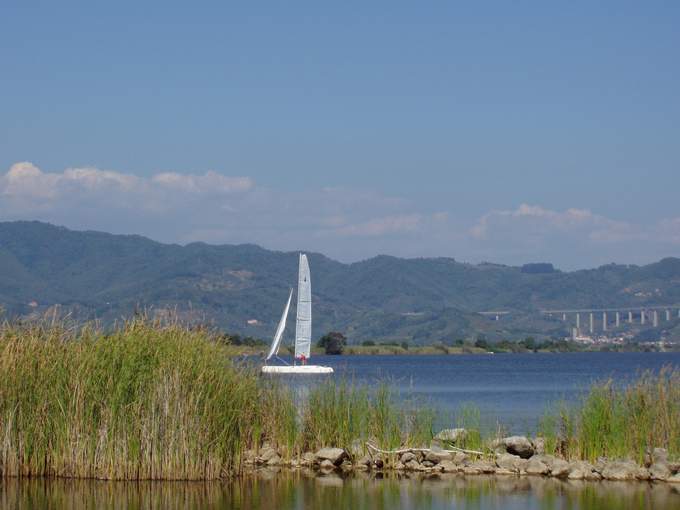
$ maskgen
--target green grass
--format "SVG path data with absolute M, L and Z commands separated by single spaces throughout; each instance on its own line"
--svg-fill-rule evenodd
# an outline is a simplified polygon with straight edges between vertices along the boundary
M 191 330 L 176 324 L 149 323 L 140 319 L 126 323 L 108 334 L 93 327 L 69 328 L 63 324 L 29 325 L 3 324 L 0 328 L 0 473 L 4 476 L 53 476 L 112 479 L 215 479 L 228 477 L 240 469 L 243 450 L 260 447 L 265 441 L 279 446 L 286 459 L 325 446 L 343 447 L 356 453 L 370 440 L 383 449 L 429 446 L 437 413 L 417 401 L 396 393 L 392 384 L 385 382 L 369 387 L 331 378 L 302 394 L 278 384 L 276 378 L 261 378 L 256 367 L 238 365 L 233 349 L 205 330 Z M 680 456 L 680 370 L 667 368 L 657 374 L 645 373 L 624 389 L 614 387 L 611 381 L 595 385 L 580 406 L 560 408 L 542 418 L 538 432 L 546 438 L 547 449 L 570 458 L 629 457 L 641 461 L 647 447 L 667 447 L 674 458 Z M 479 411 L 472 404 L 459 409 L 452 423 L 469 429 L 464 448 L 483 449 L 491 437 L 482 437 Z

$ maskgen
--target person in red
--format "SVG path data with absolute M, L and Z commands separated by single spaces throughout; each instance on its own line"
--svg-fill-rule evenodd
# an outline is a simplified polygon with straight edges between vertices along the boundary
M 299 359 L 302 365 L 306 365 L 307 358 L 306 357 L 304 354 L 301 354 L 299 357 Z

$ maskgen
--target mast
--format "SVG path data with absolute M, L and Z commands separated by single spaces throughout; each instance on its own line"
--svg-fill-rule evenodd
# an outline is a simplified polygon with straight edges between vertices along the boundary
M 312 320 L 311 313 L 311 286 L 310 271 L 306 254 L 300 254 L 299 263 L 298 288 L 297 300 L 296 323 L 295 352 L 295 358 L 298 359 L 303 356 L 308 359 L 310 357 L 311 343 L 311 324 Z

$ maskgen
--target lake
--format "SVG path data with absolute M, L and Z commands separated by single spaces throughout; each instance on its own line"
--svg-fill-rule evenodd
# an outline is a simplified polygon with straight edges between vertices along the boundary
M 551 353 L 443 355 L 315 356 L 312 363 L 332 366 L 336 371 L 335 378 L 352 378 L 356 381 L 373 384 L 381 380 L 391 381 L 404 398 L 413 397 L 421 404 L 428 403 L 440 411 L 442 426 L 455 425 L 457 411 L 468 404 L 476 405 L 481 415 L 481 423 L 484 428 L 493 428 L 500 422 L 509 432 L 524 434 L 534 430 L 538 420 L 552 405 L 561 402 L 574 403 L 582 396 L 592 382 L 610 377 L 618 384 L 623 384 L 644 370 L 658 370 L 665 365 L 680 367 L 680 352 L 654 353 L 619 353 L 590 352 L 586 353 Z
M 115 482 L 72 480 L 0 480 L 0 509 L 18 509 L 68 508 L 73 510 L 138 508 L 151 509 L 270 509 L 291 510 L 314 509 L 427 509 L 494 510 L 539 510 L 552 509 L 577 510 L 644 509 L 667 510 L 680 508 L 680 491 L 670 484 L 559 481 L 537 477 L 493 476 L 464 477 L 456 475 L 429 477 L 390 476 L 383 478 L 373 478 L 369 475 L 355 475 L 345 478 L 336 475 L 316 476 L 308 472 L 281 472 L 266 470 L 259 474 L 224 483 L 174 482 Z

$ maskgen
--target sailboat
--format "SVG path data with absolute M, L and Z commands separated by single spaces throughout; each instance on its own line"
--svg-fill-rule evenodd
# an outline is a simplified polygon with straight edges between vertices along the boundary
M 265 364 L 262 368 L 262 373 L 273 374 L 324 374 L 333 373 L 333 368 L 325 366 L 310 365 L 305 362 L 310 359 L 312 314 L 311 305 L 311 283 L 309 266 L 306 254 L 300 254 L 299 259 L 295 345 L 294 365 L 285 364 L 285 361 L 278 357 L 278 352 L 281 344 L 293 293 L 292 288 L 277 328 L 269 351 L 265 359 Z M 270 365 L 266 363 L 275 358 L 285 365 Z

